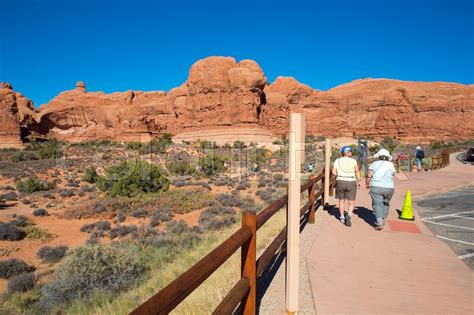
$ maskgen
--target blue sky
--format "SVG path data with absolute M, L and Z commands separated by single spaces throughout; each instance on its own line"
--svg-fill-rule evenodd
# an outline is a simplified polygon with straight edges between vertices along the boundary
M 212 55 L 234 56 L 237 60 L 255 59 L 272 82 L 278 75 L 291 76 L 315 88 L 324 90 L 358 78 L 377 77 L 419 81 L 447 81 L 474 84 L 474 1 L 375 1 L 204 1 L 106 1 L 0 0 L 0 81 L 10 82 L 15 89 L 33 100 L 37 106 L 47 102 L 60 92 L 74 87 L 76 81 L 85 81 L 89 91 L 166 90 L 179 85 L 186 80 L 189 68 L 196 60 Z

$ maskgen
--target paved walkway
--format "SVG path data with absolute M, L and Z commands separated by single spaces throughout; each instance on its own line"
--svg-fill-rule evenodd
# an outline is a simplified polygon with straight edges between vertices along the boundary
M 343 225 L 333 216 L 326 220 L 306 258 L 309 278 L 317 315 L 332 314 L 474 314 L 474 273 L 464 264 L 458 258 L 449 247 L 430 232 L 418 217 L 414 222 L 399 221 L 395 210 L 401 208 L 406 190 L 411 189 L 413 199 L 425 195 L 450 190 L 474 181 L 474 166 L 462 164 L 452 155 L 450 164 L 447 168 L 432 172 L 410 173 L 407 180 L 396 180 L 396 192 L 392 200 L 388 224 L 383 231 L 375 231 L 372 226 L 373 217 L 370 197 L 366 189 L 359 190 L 355 214 L 353 218 L 353 226 L 349 228 Z

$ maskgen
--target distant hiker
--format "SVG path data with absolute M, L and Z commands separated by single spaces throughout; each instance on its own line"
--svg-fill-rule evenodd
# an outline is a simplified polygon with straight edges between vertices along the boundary
M 418 171 L 422 171 L 422 163 L 425 156 L 424 152 L 420 146 L 417 146 L 416 149 L 416 159 Z
M 352 149 L 348 146 L 344 146 L 341 150 L 342 157 L 338 157 L 333 164 L 332 173 L 336 176 L 336 182 L 335 186 L 336 192 L 336 196 L 339 200 L 340 221 L 348 226 L 351 226 L 352 217 L 356 196 L 357 189 L 360 188 L 359 178 L 360 180 L 359 167 L 357 161 L 351 157 L 352 153 Z M 346 199 L 348 202 L 348 210 L 346 215 L 344 217 L 344 207 Z
M 310 161 L 310 163 L 308 163 L 307 168 L 309 173 L 311 173 L 313 170 L 313 165 Z
M 389 204 L 394 192 L 394 184 L 393 177 L 395 173 L 395 169 L 393 163 L 391 162 L 392 158 L 386 149 L 381 149 L 373 157 L 379 159 L 370 164 L 368 176 L 370 181 L 370 195 L 372 199 L 372 205 L 376 220 L 376 224 L 375 229 L 382 230 L 385 224 L 385 220 L 388 218 Z

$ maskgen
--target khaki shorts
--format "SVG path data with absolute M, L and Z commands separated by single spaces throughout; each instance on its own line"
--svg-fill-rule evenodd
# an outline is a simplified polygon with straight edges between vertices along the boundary
M 356 181 L 352 181 L 336 180 L 335 188 L 336 192 L 335 197 L 339 199 L 350 200 L 352 201 L 356 199 L 357 186 L 357 182 Z

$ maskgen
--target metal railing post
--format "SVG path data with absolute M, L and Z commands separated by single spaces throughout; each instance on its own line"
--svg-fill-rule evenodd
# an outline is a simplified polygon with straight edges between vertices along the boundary
M 242 245 L 241 252 L 241 278 L 248 278 L 250 283 L 250 289 L 248 294 L 244 298 L 241 303 L 241 313 L 250 315 L 256 313 L 256 282 L 257 278 L 256 265 L 256 244 L 257 222 L 257 214 L 247 211 L 243 213 L 242 220 L 242 226 L 248 226 L 252 232 L 252 237 Z

